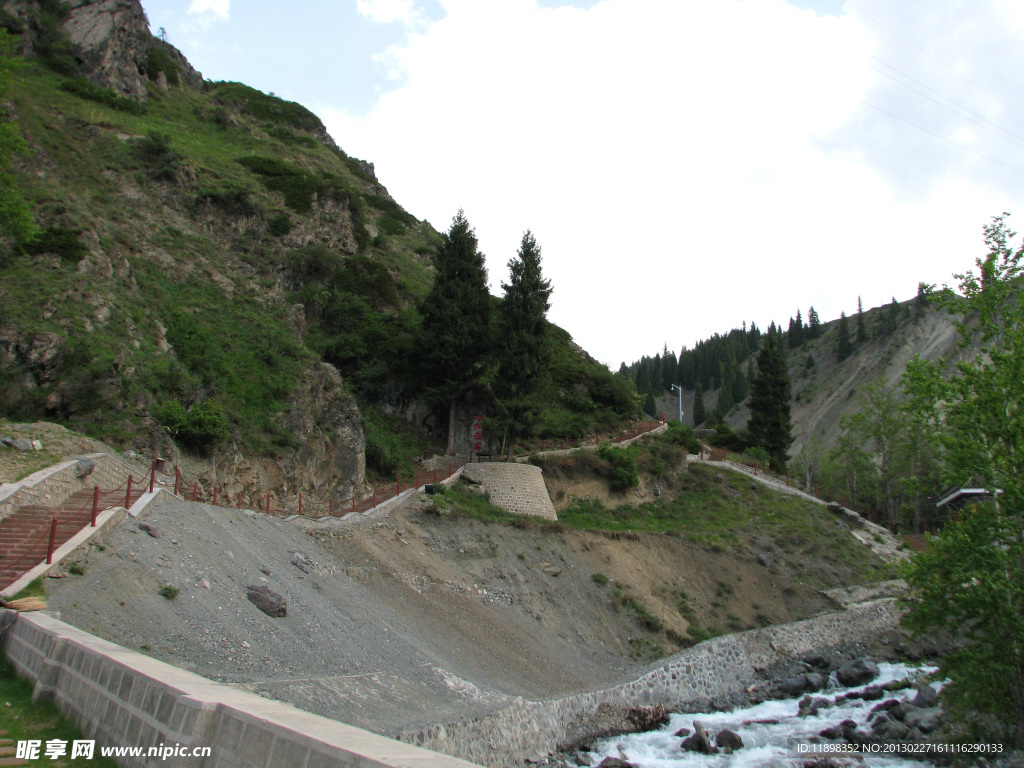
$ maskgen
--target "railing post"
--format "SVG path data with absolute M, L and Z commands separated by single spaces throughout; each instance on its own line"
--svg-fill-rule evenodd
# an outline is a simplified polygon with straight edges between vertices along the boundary
M 91 527 L 96 527 L 96 520 L 98 511 L 99 497 L 99 486 L 95 486 L 94 489 L 92 510 L 91 521 Z
M 565 449 L 568 449 L 569 447 L 569 439 L 567 436 L 565 439 Z
M 218 488 L 216 486 L 214 487 L 213 504 L 215 506 L 217 506 L 218 496 Z
M 192 501 L 194 502 L 197 500 L 198 484 L 197 480 L 194 484 L 192 497 Z
M 373 494 L 373 507 L 375 508 L 377 505 L 377 494 L 376 489 L 374 489 Z
M 301 491 L 299 494 L 299 505 L 298 514 L 301 515 L 303 514 L 303 497 Z
M 180 468 L 176 467 L 175 474 L 175 482 L 173 491 L 174 495 L 178 495 L 181 477 Z
M 155 482 L 156 464 L 156 459 L 154 458 L 152 462 L 151 471 L 151 475 L 149 487 L 149 492 L 152 493 L 154 489 Z
M 435 467 L 432 471 L 432 482 L 436 484 L 436 477 L 437 471 Z
M 401 490 L 400 478 L 396 478 L 396 496 L 400 494 Z
M 448 465 L 448 472 L 447 477 L 450 478 L 452 474 L 452 465 L 450 462 Z
M 130 473 L 127 483 L 127 488 L 125 500 L 125 507 L 126 509 L 130 508 L 131 504 L 131 493 L 132 487 L 133 477 Z
M 354 488 L 352 493 L 351 500 L 351 510 L 354 514 L 355 511 L 356 505 L 356 500 Z
M 266 514 L 270 515 L 270 500 L 271 498 L 269 492 L 268 492 L 266 496 Z
M 57 526 L 58 525 L 56 516 L 51 517 L 51 523 L 49 540 L 47 554 L 47 564 L 52 564 L 52 557 L 54 549 L 56 536 Z
M 237 509 L 241 509 L 242 503 L 242 493 L 241 490 L 238 494 L 237 499 Z

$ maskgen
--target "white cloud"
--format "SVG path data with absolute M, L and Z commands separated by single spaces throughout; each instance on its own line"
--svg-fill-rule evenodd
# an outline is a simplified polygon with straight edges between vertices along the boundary
M 867 306 L 913 295 L 919 280 L 937 282 L 970 260 L 951 263 L 948 254 L 973 242 L 989 214 L 1006 207 L 996 194 L 957 178 L 939 179 L 912 202 L 902 199 L 857 150 L 826 150 L 824 141 L 835 129 L 862 121 L 863 100 L 872 83 L 875 40 L 856 15 L 819 17 L 778 0 L 684 3 L 677 0 L 604 0 L 590 9 L 538 7 L 534 0 L 444 0 L 446 15 L 388 53 L 404 85 L 386 94 L 365 118 L 325 109 L 322 116 L 340 145 L 375 162 L 378 175 L 401 204 L 444 230 L 460 206 L 477 230 L 496 289 L 525 228 L 537 234 L 555 290 L 551 315 L 593 353 L 613 364 L 657 351 L 664 340 L 673 348 L 752 319 L 762 326 L 814 304 L 824 320 L 852 310 L 860 293 Z
M 204 15 L 210 15 L 224 21 L 229 21 L 230 4 L 230 0 L 192 0 L 186 12 L 191 14 Z
M 361 15 L 379 23 L 388 23 L 399 22 L 406 26 L 412 26 L 419 22 L 419 16 L 415 8 L 413 0 L 357 0 L 356 6 L 357 12 Z

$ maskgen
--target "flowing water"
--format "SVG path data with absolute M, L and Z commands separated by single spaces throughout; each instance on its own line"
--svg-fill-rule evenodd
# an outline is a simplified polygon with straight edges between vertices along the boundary
M 912 688 L 886 693 L 882 700 L 851 699 L 821 710 L 816 716 L 798 717 L 798 698 L 775 700 L 733 711 L 699 714 L 672 714 L 668 724 L 657 731 L 627 735 L 600 740 L 593 747 L 592 764 L 596 765 L 606 757 L 619 757 L 641 768 L 765 768 L 769 766 L 796 766 L 830 756 L 823 754 L 800 754 L 798 744 L 807 744 L 823 730 L 849 719 L 857 722 L 860 730 L 865 730 L 873 707 L 888 699 L 912 699 L 917 692 Z M 695 721 L 701 721 L 713 743 L 715 734 L 722 729 L 732 729 L 742 738 L 744 747 L 731 754 L 704 755 L 685 751 L 681 747 L 682 738 L 672 735 L 683 728 L 693 731 Z M 880 674 L 870 685 L 880 685 L 909 677 L 914 678 L 932 672 L 935 668 L 921 668 L 898 664 L 880 663 Z M 912 766 L 931 766 L 928 762 L 895 756 L 865 755 L 860 759 L 850 760 L 851 764 L 873 768 L 908 768 Z M 833 673 L 826 688 L 811 697 L 833 701 L 842 694 L 865 689 L 867 685 L 848 688 L 839 686 Z

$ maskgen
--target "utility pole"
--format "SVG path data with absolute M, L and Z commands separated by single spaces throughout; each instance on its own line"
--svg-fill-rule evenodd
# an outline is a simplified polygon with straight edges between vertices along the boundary
M 681 425 L 682 423 L 683 412 L 682 405 L 682 396 L 683 390 L 681 385 L 676 384 L 672 384 L 670 388 L 678 391 L 678 419 Z

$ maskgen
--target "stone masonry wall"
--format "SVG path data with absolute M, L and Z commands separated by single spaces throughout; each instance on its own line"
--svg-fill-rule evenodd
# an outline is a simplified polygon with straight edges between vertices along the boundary
M 17 483 L 5 484 L 0 493 L 0 520 L 13 513 L 17 508 L 32 505 L 51 507 L 61 504 L 75 492 L 98 485 L 104 489 L 113 489 L 125 484 L 131 472 L 136 481 L 143 482 L 145 472 L 131 466 L 119 458 L 105 453 L 97 453 L 71 458 L 28 476 Z M 76 477 L 77 460 L 85 458 L 94 462 L 96 467 L 85 477 Z
M 464 469 L 464 476 L 472 482 L 479 483 L 488 492 L 490 501 L 497 506 L 515 514 L 533 515 L 556 521 L 557 516 L 542 477 L 542 470 L 537 466 L 514 463 L 483 463 L 481 464 L 467 464 Z
M 895 600 L 887 599 L 852 606 L 844 612 L 828 614 L 792 624 L 769 627 L 716 638 L 682 652 L 659 664 L 636 680 L 612 688 L 546 701 L 533 701 L 517 698 L 511 706 L 475 719 L 400 733 L 402 740 L 495 768 L 513 765 L 527 758 L 538 759 L 566 744 L 578 725 L 591 721 L 600 705 L 649 706 L 661 704 L 670 709 L 691 701 L 737 692 L 756 681 L 758 672 L 779 661 L 797 657 L 825 647 L 867 639 L 898 625 L 900 613 Z

